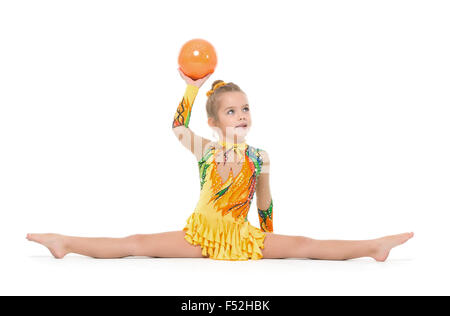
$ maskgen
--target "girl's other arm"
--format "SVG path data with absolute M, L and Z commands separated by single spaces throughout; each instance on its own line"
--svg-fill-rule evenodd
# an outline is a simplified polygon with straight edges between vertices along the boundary
M 269 232 L 273 232 L 273 202 L 270 190 L 269 175 L 270 162 L 269 157 L 267 152 L 263 150 L 259 150 L 262 158 L 262 165 L 260 175 L 259 173 L 256 188 L 256 193 L 258 214 L 260 226 L 262 231 Z
M 180 74 L 187 84 L 184 95 L 176 110 L 172 124 L 172 130 L 180 142 L 195 155 L 198 162 L 203 155 L 204 148 L 212 141 L 197 135 L 189 128 L 189 123 L 194 101 L 202 84 L 209 78 L 210 74 L 200 79 L 194 81 L 188 77 L 179 69 Z

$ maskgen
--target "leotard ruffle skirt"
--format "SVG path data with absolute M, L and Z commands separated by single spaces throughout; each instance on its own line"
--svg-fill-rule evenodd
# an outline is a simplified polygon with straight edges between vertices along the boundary
M 213 217 L 194 211 L 187 220 L 187 223 L 183 229 L 186 232 L 184 238 L 193 245 L 200 245 L 202 249 L 202 255 L 217 260 L 257 260 L 263 257 L 261 249 L 264 249 L 264 240 L 267 233 L 251 225 L 248 221 L 240 222 L 221 219 L 220 217 Z

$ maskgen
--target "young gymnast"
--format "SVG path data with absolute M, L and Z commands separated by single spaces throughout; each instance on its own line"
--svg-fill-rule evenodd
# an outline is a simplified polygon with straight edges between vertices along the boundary
M 219 140 L 215 142 L 197 135 L 188 127 L 193 104 L 199 89 L 211 74 L 194 81 L 178 69 L 187 86 L 183 97 L 177 108 L 172 125 L 173 131 L 181 143 L 195 155 L 198 164 L 200 183 L 200 197 L 194 212 L 188 217 L 185 227 L 181 230 L 150 234 L 136 234 L 121 238 L 76 237 L 57 234 L 27 234 L 27 239 L 45 245 L 55 258 L 62 258 L 70 252 L 97 258 L 118 258 L 130 256 L 167 257 L 190 257 L 209 258 L 219 260 L 243 260 L 269 258 L 303 258 L 333 260 L 343 260 L 362 257 L 370 257 L 378 261 L 385 261 L 393 247 L 403 244 L 413 236 L 413 232 L 394 235 L 368 240 L 319 240 L 302 236 L 273 234 L 273 202 L 269 185 L 270 160 L 267 151 L 248 145 L 244 139 L 252 124 L 249 103 L 246 95 L 235 83 L 216 80 L 207 94 L 208 98 L 206 106 L 209 126 L 219 134 Z M 260 228 L 252 226 L 246 218 L 255 192 Z

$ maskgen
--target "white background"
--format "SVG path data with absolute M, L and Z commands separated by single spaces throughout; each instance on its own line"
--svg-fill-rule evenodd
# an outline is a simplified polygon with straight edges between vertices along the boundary
M 0 279 L 0 294 L 173 295 L 354 295 L 450 294 L 448 289 L 450 180 L 450 75 L 450 5 L 443 1 L 187 1 L 2 1 L 0 5 Z M 197 203 L 200 187 L 195 157 L 178 142 L 171 129 L 174 113 L 186 87 L 177 70 L 177 54 L 183 43 L 193 38 L 203 38 L 214 44 L 219 58 L 216 71 L 197 94 L 189 127 L 201 136 L 213 137 L 206 121 L 206 92 L 216 78 L 236 83 L 249 95 L 253 124 L 246 143 L 266 150 L 271 158 L 271 188 L 274 204 L 274 231 L 279 234 L 302 235 L 320 239 L 369 239 L 413 230 L 416 236 L 405 244 L 393 249 L 387 261 L 381 264 L 369 258 L 340 261 L 289 259 L 237 262 L 202 259 L 134 257 L 102 260 L 69 253 L 63 260 L 54 259 L 45 247 L 24 239 L 28 232 L 49 232 L 88 237 L 120 237 L 132 234 L 181 230 Z M 254 226 L 259 226 L 254 199 L 248 218 Z

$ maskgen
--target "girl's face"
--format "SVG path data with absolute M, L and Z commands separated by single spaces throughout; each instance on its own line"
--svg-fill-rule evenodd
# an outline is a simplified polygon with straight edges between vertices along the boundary
M 237 91 L 230 91 L 222 94 L 219 99 L 219 107 L 217 115 L 219 121 L 215 121 L 212 117 L 208 119 L 208 124 L 219 133 L 220 133 L 219 138 L 228 142 L 245 142 L 245 138 L 251 126 L 251 121 L 250 110 L 247 98 L 244 93 Z

